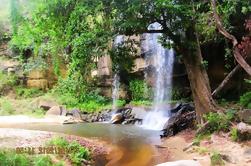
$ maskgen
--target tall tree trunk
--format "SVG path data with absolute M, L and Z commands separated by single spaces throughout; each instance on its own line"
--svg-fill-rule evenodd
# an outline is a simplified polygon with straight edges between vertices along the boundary
M 187 72 L 193 97 L 194 102 L 196 111 L 197 119 L 198 123 L 203 123 L 203 114 L 205 114 L 211 112 L 221 112 L 222 110 L 215 102 L 213 98 L 212 98 L 210 85 L 206 69 L 205 68 L 202 64 L 203 60 L 199 42 L 198 37 L 193 27 L 192 29 L 188 31 L 187 36 L 188 40 L 190 37 L 190 41 L 194 43 L 197 46 L 193 49 L 188 49 L 184 48 L 182 52 L 183 52 L 183 59 Z

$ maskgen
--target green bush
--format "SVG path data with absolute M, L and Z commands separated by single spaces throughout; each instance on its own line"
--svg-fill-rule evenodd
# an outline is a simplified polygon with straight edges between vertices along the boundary
M 49 145 L 53 145 L 59 147 L 67 149 L 71 152 L 68 154 L 67 155 L 74 165 L 81 165 L 83 159 L 87 160 L 91 160 L 91 155 L 89 150 L 78 143 L 79 142 L 74 141 L 70 143 L 65 139 L 64 138 L 56 137 L 49 141 Z
M 143 80 L 135 80 L 137 79 L 130 81 L 129 85 L 129 89 L 131 93 L 132 97 L 133 100 L 135 101 L 144 100 L 148 100 L 150 99 L 150 95 L 148 94 L 152 94 L 148 92 L 150 92 L 150 88 L 147 85 Z
M 33 163 L 34 166 L 54 166 L 54 165 L 51 158 L 47 155 L 43 156 L 42 154 L 42 156 L 38 156 L 34 158 Z
M 37 97 L 42 95 L 43 93 L 41 90 L 34 88 L 16 87 L 15 90 L 16 93 L 18 97 L 27 98 Z
M 124 100 L 117 100 L 116 103 L 116 107 L 123 107 L 126 103 L 126 101 Z
M 10 74 L 6 74 L 1 71 L 0 72 L 0 96 L 5 90 L 5 89 L 9 88 L 17 84 L 17 77 L 14 75 L 12 74 L 8 75 Z
M 30 166 L 31 164 L 30 165 L 30 160 L 27 155 L 21 154 L 15 154 L 14 152 L 10 151 L 8 151 L 0 150 L 0 165 L 3 166 Z
M 231 135 L 232 142 L 233 141 L 237 141 L 238 139 L 238 130 L 236 128 L 232 128 L 230 133 Z
M 12 104 L 9 100 L 5 99 L 1 99 L 0 102 L 0 115 L 10 115 L 14 113 L 15 111 L 14 106 L 13 108 Z
M 227 116 L 224 114 L 220 114 L 211 112 L 205 116 L 205 118 L 208 122 L 209 123 L 209 127 L 207 131 L 207 132 L 211 133 L 221 131 L 227 131 L 229 130 L 230 122 L 231 119 L 233 117 L 229 115 Z
M 143 106 L 141 105 L 147 106 L 151 106 L 152 104 L 152 102 L 147 100 L 140 100 L 138 101 L 131 101 L 130 104 L 137 106 Z
M 210 157 L 211 161 L 211 165 L 214 166 L 221 166 L 225 165 L 221 155 L 219 155 L 221 154 L 217 152 L 213 152 Z
M 240 97 L 240 104 L 244 107 L 249 107 L 247 108 L 251 109 L 251 92 L 248 92 L 246 93 Z
M 82 161 L 82 159 L 89 160 L 90 160 L 90 153 L 88 149 L 80 145 L 78 142 L 74 141 L 70 143 L 68 147 L 68 148 L 72 150 L 71 152 L 73 153 L 69 154 L 71 160 L 74 164 L 81 165 Z
M 67 147 L 69 144 L 67 140 L 63 138 L 59 137 L 56 137 L 52 139 L 47 143 L 50 145 L 55 145 L 55 146 L 63 148 L 63 147 Z
M 98 89 L 93 90 L 92 88 L 85 85 L 86 83 L 84 82 L 80 73 L 77 73 L 72 76 L 65 79 L 60 79 L 58 83 L 58 84 L 53 91 L 59 103 L 66 106 L 69 109 L 76 108 L 90 112 L 99 111 L 103 107 L 108 104 L 108 99 L 100 95 L 99 96 L 100 90 Z

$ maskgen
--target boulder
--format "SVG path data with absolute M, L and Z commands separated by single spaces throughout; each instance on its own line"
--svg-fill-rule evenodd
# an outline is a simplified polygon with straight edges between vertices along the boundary
M 81 112 L 78 110 L 73 110 L 71 111 L 66 113 L 66 116 L 70 116 L 69 115 L 71 116 L 75 119 L 82 120 Z
M 245 122 L 246 123 L 251 123 L 251 110 L 249 109 L 243 109 L 245 110 L 238 111 L 238 115 L 241 121 Z
M 63 110 L 61 106 L 53 106 L 53 107 L 49 109 L 46 113 L 46 116 L 60 116 L 61 115 Z
M 251 125 L 249 125 L 245 123 L 242 122 L 238 124 L 237 127 L 238 135 L 238 139 L 242 141 L 246 140 L 250 140 L 251 138 Z
M 157 166 L 201 166 L 199 162 L 198 161 L 190 160 L 180 160 L 178 161 L 168 162 L 156 165 Z
M 38 107 L 43 109 L 47 111 L 48 110 L 54 106 L 59 106 L 56 102 L 47 100 L 40 100 L 38 104 Z
M 124 117 L 122 113 L 118 113 L 114 115 L 113 115 L 110 122 L 113 124 L 120 124 L 124 121 Z

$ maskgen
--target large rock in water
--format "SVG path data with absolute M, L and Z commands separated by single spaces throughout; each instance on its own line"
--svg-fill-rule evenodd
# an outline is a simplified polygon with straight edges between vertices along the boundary
M 113 115 L 110 122 L 113 124 L 119 124 L 123 122 L 124 121 L 124 117 L 122 113 L 118 113 L 114 115 Z
M 201 166 L 199 162 L 198 161 L 190 160 L 180 160 L 178 161 L 168 162 L 156 165 L 157 166 Z

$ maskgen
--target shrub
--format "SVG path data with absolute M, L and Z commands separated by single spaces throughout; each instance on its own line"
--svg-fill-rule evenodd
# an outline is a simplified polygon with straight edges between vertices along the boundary
M 116 103 L 116 107 L 121 107 L 125 105 L 126 103 L 126 101 L 124 100 L 117 100 Z
M 17 87 L 16 87 L 15 89 L 16 93 L 19 97 L 25 98 L 29 98 L 41 96 L 43 93 L 41 90 L 34 88 Z
M 233 141 L 237 141 L 238 139 L 238 130 L 236 128 L 232 128 L 230 133 L 231 135 L 232 142 Z
M 15 110 L 12 105 L 12 104 L 9 100 L 5 99 L 1 99 L 3 100 L 0 100 L 0 115 L 10 115 L 14 113 L 15 111 Z
M 0 96 L 3 92 L 4 93 L 5 90 L 17 84 L 17 77 L 14 75 L 12 74 L 8 75 L 10 74 L 6 74 L 1 71 L 0 72 Z
M 91 155 L 89 150 L 78 143 L 79 142 L 74 141 L 70 143 L 65 139 L 64 138 L 56 137 L 57 138 L 53 138 L 50 142 L 49 140 L 49 145 L 53 145 L 70 150 L 70 154 L 67 154 L 70 159 L 74 165 L 81 165 L 83 159 L 87 160 L 91 160 Z
M 67 140 L 63 138 L 59 137 L 56 137 L 52 139 L 47 143 L 50 145 L 54 145 L 58 147 L 67 147 L 69 144 Z
M 150 92 L 149 94 L 150 89 L 143 80 L 132 80 L 129 84 L 129 89 L 131 93 L 132 97 L 132 99 L 136 101 L 141 100 L 146 100 L 150 99 L 150 94 L 149 96 Z
M 230 123 L 230 119 L 229 120 L 228 117 L 224 114 L 220 114 L 211 112 L 205 116 L 206 121 L 207 120 L 209 124 L 209 128 L 208 128 L 207 132 L 212 133 L 216 131 L 222 131 L 220 130 L 227 131 L 229 129 Z M 230 117 L 230 116 L 229 114 L 229 119 Z
M 90 160 L 90 153 L 88 149 L 84 147 L 81 146 L 78 142 L 74 141 L 73 142 L 69 144 L 68 148 L 72 150 L 71 152 L 73 152 L 69 155 L 71 160 L 74 164 L 80 165 L 82 161 L 82 159 L 89 160 Z
M 150 101 L 144 100 L 141 100 L 137 101 L 131 101 L 130 103 L 136 106 L 141 106 L 142 105 L 147 106 L 151 106 L 152 104 L 152 102 Z
M 218 165 L 219 166 L 223 166 L 224 164 L 224 162 L 221 155 L 219 155 L 221 154 L 217 152 L 213 152 L 210 157 L 211 161 L 211 165 L 214 166 Z
M 47 155 L 45 156 L 37 156 L 33 161 L 33 165 L 36 166 L 54 166 L 54 165 L 51 158 Z
M 20 154 L 15 154 L 15 153 L 11 151 L 7 151 L 1 150 L 0 153 L 0 165 L 7 166 L 14 166 L 18 165 L 19 166 L 30 166 L 30 159 L 26 156 L 28 155 Z
M 240 104 L 244 107 L 249 107 L 247 108 L 251 109 L 251 92 L 248 92 L 246 93 L 240 97 Z

